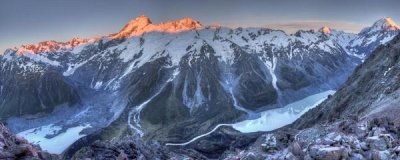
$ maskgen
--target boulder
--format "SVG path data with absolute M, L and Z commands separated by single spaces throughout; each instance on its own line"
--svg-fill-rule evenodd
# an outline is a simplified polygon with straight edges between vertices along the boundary
M 367 143 L 371 149 L 376 149 L 382 151 L 387 149 L 393 147 L 394 138 L 389 134 L 381 134 L 378 136 L 367 137 L 366 140 Z
M 348 152 L 342 147 L 338 147 L 322 145 L 314 145 L 310 147 L 309 153 L 312 158 L 319 160 L 323 160 L 327 159 L 332 160 L 337 160 L 344 159 L 348 158 Z
M 265 142 L 266 143 L 261 144 L 261 145 L 264 149 L 265 151 L 269 152 L 274 150 L 277 149 L 277 142 L 276 137 L 272 134 L 268 134 L 264 136 L 266 137 Z
M 350 160 L 363 160 L 366 158 L 364 156 L 358 153 L 352 153 L 350 156 Z
M 386 141 L 382 138 L 381 138 L 378 136 L 374 136 L 372 137 L 367 137 L 366 141 L 369 147 L 369 148 L 378 150 L 383 151 L 381 150 L 386 150 L 388 146 L 387 147 Z
M 387 160 L 391 159 L 390 152 L 387 150 L 382 151 L 374 150 L 371 153 L 371 159 L 374 160 Z
M 293 155 L 298 156 L 303 156 L 304 154 L 304 153 L 299 142 L 295 141 L 291 143 L 288 148 L 289 152 L 291 152 Z

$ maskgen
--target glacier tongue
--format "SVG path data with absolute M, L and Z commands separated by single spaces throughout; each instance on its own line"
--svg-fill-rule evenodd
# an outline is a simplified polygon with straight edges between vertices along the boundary
M 303 99 L 287 105 L 285 107 L 276 109 L 268 110 L 260 113 L 261 117 L 251 120 L 247 120 L 233 124 L 232 127 L 237 130 L 241 132 L 246 133 L 261 131 L 270 131 L 284 126 L 293 122 L 310 109 L 315 107 L 324 100 L 330 95 L 336 92 L 332 90 L 327 91 L 312 95 L 307 97 Z
M 55 133 L 62 129 L 61 127 L 51 124 L 49 125 L 31 129 L 16 134 L 23 137 L 33 144 L 37 144 L 44 150 L 54 154 L 60 154 L 68 147 L 73 143 L 80 138 L 85 136 L 85 134 L 80 134 L 81 131 L 86 128 L 90 128 L 91 126 L 87 124 L 85 125 L 69 128 L 64 132 L 56 136 L 51 138 L 47 138 L 47 136 Z

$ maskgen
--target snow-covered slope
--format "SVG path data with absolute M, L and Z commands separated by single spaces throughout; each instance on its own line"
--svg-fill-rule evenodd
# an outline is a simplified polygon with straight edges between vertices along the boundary
M 362 30 L 357 36 L 355 39 L 351 40 L 351 41 L 347 48 L 348 48 L 351 53 L 359 56 L 363 58 L 374 49 L 381 44 L 387 43 L 400 33 L 400 27 L 390 18 L 386 17 L 379 20 L 374 23 L 371 27 L 367 27 Z

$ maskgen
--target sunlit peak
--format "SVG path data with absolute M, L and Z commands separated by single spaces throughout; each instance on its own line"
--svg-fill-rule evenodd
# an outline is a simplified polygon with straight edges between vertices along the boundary
M 323 26 L 320 30 L 320 32 L 321 32 L 328 35 L 329 34 L 331 33 L 331 29 L 327 26 Z

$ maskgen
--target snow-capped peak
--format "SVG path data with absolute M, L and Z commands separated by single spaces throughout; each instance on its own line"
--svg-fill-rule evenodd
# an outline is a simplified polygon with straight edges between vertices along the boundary
M 400 26 L 395 23 L 391 18 L 387 17 L 386 17 L 377 21 L 370 27 L 365 28 L 359 33 L 362 34 L 367 32 L 372 33 L 370 32 L 385 31 L 396 31 L 400 30 Z
M 359 56 L 363 58 L 368 55 L 364 52 L 367 50 L 372 50 L 376 48 L 379 44 L 384 44 L 388 42 L 394 38 L 394 37 L 400 33 L 400 27 L 390 18 L 386 17 L 381 19 L 380 19 L 374 23 L 371 27 L 367 27 L 362 30 L 357 36 L 357 38 L 353 39 L 350 43 L 348 48 L 352 48 L 350 50 L 354 54 Z
M 34 44 L 22 45 L 21 47 L 17 48 L 16 48 L 18 56 L 26 53 L 34 54 L 37 53 L 41 53 L 59 50 L 62 49 L 67 49 L 71 48 L 88 43 L 91 43 L 96 41 L 100 38 L 83 39 L 77 38 L 73 38 L 72 40 L 65 42 L 59 42 L 51 40 L 52 41 L 47 41 L 39 42 L 38 44 Z
M 377 22 L 376 21 L 374 25 L 375 25 L 382 28 L 383 29 L 384 29 L 388 31 L 392 31 L 399 30 L 400 28 L 391 18 L 387 17 L 383 18 L 379 20 Z
M 331 34 L 331 29 L 327 26 L 323 26 L 319 31 L 327 35 Z
M 142 15 L 132 20 L 125 25 L 118 33 L 109 35 L 105 37 L 99 38 L 86 39 L 74 38 L 71 40 L 66 42 L 46 41 L 41 42 L 37 44 L 33 44 L 23 45 L 20 47 L 15 49 L 19 55 L 26 53 L 34 54 L 36 53 L 40 53 L 72 48 L 83 44 L 95 42 L 103 38 L 120 39 L 128 38 L 134 36 L 139 36 L 145 33 L 150 32 L 163 32 L 174 33 L 192 30 L 195 29 L 199 29 L 203 28 L 202 24 L 198 21 L 194 20 L 190 18 L 184 18 L 174 22 L 166 22 L 158 24 L 153 24 L 150 19 L 146 16 Z
M 130 21 L 127 25 L 127 26 L 131 25 L 144 26 L 151 24 L 152 24 L 152 23 L 149 17 L 145 16 L 146 15 L 142 15 Z
M 151 21 L 147 16 L 142 15 L 132 20 L 125 25 L 117 34 L 110 36 L 110 37 L 114 39 L 121 38 L 125 38 L 129 37 L 133 35 L 137 35 L 142 34 L 142 31 L 145 30 L 146 26 L 148 26 L 153 23 Z
M 175 22 L 171 22 L 163 23 L 161 24 L 171 25 L 171 24 L 175 26 L 177 27 L 175 28 L 194 28 L 192 29 L 201 28 L 202 26 L 202 24 L 198 21 L 195 20 L 191 18 L 184 18 Z
M 131 21 L 119 32 L 110 36 L 110 38 L 115 39 L 119 39 L 128 38 L 134 36 L 139 36 L 145 33 L 150 32 L 165 32 L 174 33 L 186 31 L 195 29 L 199 29 L 203 27 L 201 23 L 198 21 L 194 20 L 191 18 L 184 18 L 174 22 L 165 22 L 158 24 L 153 24 L 149 18 L 145 16 L 140 16 L 135 19 Z

